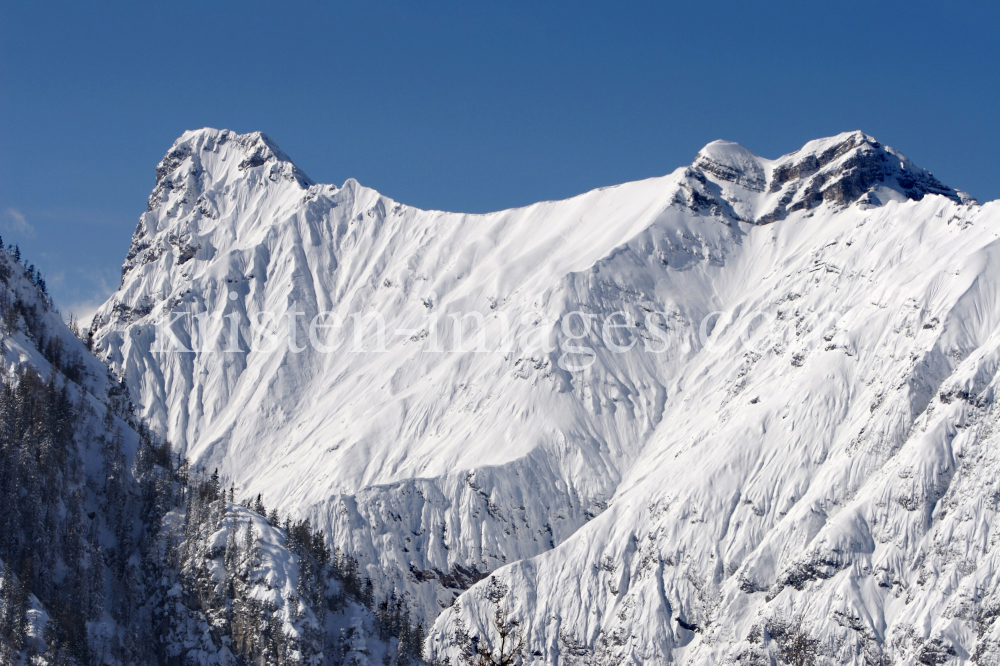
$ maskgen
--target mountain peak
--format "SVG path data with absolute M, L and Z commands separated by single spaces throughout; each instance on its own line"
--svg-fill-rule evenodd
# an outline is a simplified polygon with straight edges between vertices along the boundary
M 313 183 L 269 137 L 260 131 L 240 135 L 230 130 L 207 128 L 186 131 L 176 140 L 156 168 L 156 184 L 148 200 L 148 211 L 154 210 L 168 201 L 173 190 L 184 190 L 183 200 L 193 201 L 208 184 L 241 176 L 250 169 L 267 168 L 270 180 L 282 179 L 296 182 L 303 190 Z
M 765 160 L 735 142 L 717 140 L 708 144 L 699 152 L 694 164 L 695 168 L 702 170 L 724 181 L 735 183 L 753 192 L 762 192 L 766 186 Z
M 253 206 L 253 198 L 267 189 L 282 189 L 281 196 L 296 200 L 315 183 L 263 132 L 240 134 L 226 129 L 202 128 L 183 132 L 156 166 L 156 184 L 149 197 L 147 211 L 138 222 L 122 271 L 123 277 L 136 266 L 153 261 L 173 245 L 178 263 L 182 264 L 193 258 L 202 246 L 199 237 L 221 217 L 225 208 L 222 204 L 239 184 L 252 197 L 238 202 L 237 209 Z
M 773 160 L 762 158 L 736 143 L 725 141 L 713 141 L 700 150 L 691 168 L 695 180 L 708 179 L 716 186 L 699 193 L 737 219 L 758 224 L 765 224 L 782 219 L 790 213 L 814 208 L 823 203 L 839 206 L 855 204 L 879 206 L 891 201 L 921 200 L 927 194 L 942 195 L 962 204 L 975 204 L 976 200 L 966 193 L 944 185 L 928 171 L 917 166 L 902 154 L 858 130 L 808 142 L 801 149 Z

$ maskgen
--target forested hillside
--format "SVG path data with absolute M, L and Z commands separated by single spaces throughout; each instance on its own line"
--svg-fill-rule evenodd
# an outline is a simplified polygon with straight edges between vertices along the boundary
M 67 327 L 53 308 L 40 273 L 20 262 L 19 249 L 0 250 L 0 325 L 3 360 L 0 377 L 0 664 L 87 664 L 410 663 L 419 659 L 425 629 L 411 620 L 403 597 L 374 598 L 372 581 L 360 578 L 356 561 L 329 549 L 325 536 L 307 523 L 266 511 L 261 496 L 239 504 L 233 487 L 222 488 L 218 474 L 195 468 L 150 432 L 134 413 L 127 389 L 93 356 L 72 320 Z

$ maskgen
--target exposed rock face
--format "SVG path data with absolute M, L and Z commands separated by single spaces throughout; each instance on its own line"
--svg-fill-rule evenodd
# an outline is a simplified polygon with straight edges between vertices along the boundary
M 767 185 L 767 177 L 762 160 L 755 155 L 740 146 L 726 142 L 715 142 L 700 152 L 693 167 L 709 174 L 722 181 L 735 183 L 752 192 L 763 192 Z M 721 148 L 723 145 L 725 150 L 717 150 L 712 148 Z
M 740 146 L 726 142 L 715 142 L 702 150 L 691 169 L 733 186 L 719 188 L 712 203 L 697 202 L 703 207 L 715 204 L 722 210 L 732 210 L 734 219 L 759 224 L 767 224 L 783 218 L 792 212 L 813 209 L 823 203 L 841 206 L 853 204 L 880 205 L 891 200 L 919 200 L 928 194 L 940 194 L 960 203 L 974 203 L 969 195 L 944 185 L 929 172 L 916 166 L 901 154 L 860 132 L 851 132 L 827 139 L 811 142 L 800 150 L 775 160 L 759 158 Z M 712 198 L 712 193 L 700 192 L 701 197 Z

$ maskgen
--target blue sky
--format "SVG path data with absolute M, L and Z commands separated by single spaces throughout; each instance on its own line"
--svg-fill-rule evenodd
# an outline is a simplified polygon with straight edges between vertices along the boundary
M 1000 11 L 996 3 L 940 2 L 479 2 L 31 2 L 0 0 L 0 232 L 42 269 L 61 311 L 89 312 L 116 287 L 131 234 L 153 185 L 155 164 L 184 129 L 208 126 L 267 133 L 315 180 L 340 184 L 350 176 L 404 203 L 426 208 L 485 211 L 569 196 L 602 186 L 666 173 L 691 161 L 699 148 L 715 138 L 733 140 L 768 158 L 790 152 L 810 139 L 859 128 L 903 152 L 944 181 L 985 201 L 1000 197 L 997 163 L 1000 145 Z

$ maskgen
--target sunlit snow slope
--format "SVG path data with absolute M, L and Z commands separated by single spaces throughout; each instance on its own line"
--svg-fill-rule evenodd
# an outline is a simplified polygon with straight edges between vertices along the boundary
M 670 175 L 486 216 L 414 210 L 349 180 L 342 188 L 313 184 L 264 135 L 200 129 L 180 137 L 157 169 L 157 185 L 133 238 L 120 289 L 94 318 L 96 340 L 153 426 L 205 467 L 217 467 L 244 492 L 313 518 L 346 550 L 433 615 L 482 574 L 520 559 L 496 574 L 509 582 L 537 661 L 595 658 L 609 662 L 764 660 L 782 645 L 781 622 L 807 628 L 834 660 L 966 656 L 993 641 L 984 593 L 993 589 L 990 549 L 998 491 L 989 437 L 999 307 L 993 258 L 998 211 L 942 184 L 901 155 L 859 132 L 818 140 L 778 160 L 765 160 L 734 144 L 714 141 L 690 165 Z M 430 647 L 445 651 L 459 616 L 474 630 L 485 611 L 478 585 L 438 620 Z M 265 311 L 296 321 L 294 342 L 262 351 L 250 324 Z M 317 340 L 330 350 L 309 343 L 309 320 L 330 310 L 346 321 Z M 471 315 L 458 342 L 451 316 L 473 313 L 486 321 L 486 352 L 478 353 Z M 354 314 L 378 313 L 385 322 L 384 353 L 371 325 L 352 326 Z M 165 321 L 183 347 L 204 351 L 150 351 L 166 346 Z

